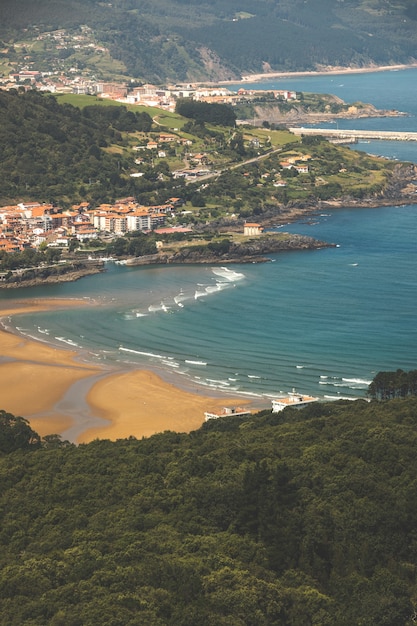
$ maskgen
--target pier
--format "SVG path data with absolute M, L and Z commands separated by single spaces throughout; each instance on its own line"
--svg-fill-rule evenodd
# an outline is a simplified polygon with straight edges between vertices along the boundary
M 382 140 L 405 141 L 417 141 L 417 132 L 366 130 L 347 130 L 320 128 L 291 127 L 289 131 L 298 136 L 322 136 L 328 139 L 340 140 L 346 140 L 346 142 L 351 142 L 359 140 Z

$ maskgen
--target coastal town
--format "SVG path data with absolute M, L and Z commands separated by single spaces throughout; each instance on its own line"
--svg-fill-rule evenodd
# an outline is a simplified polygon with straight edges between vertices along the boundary
M 32 46 L 42 46 L 50 52 L 56 52 L 56 58 L 50 61 L 48 66 L 40 69 L 45 63 L 36 66 L 29 49 L 20 62 L 13 63 L 13 70 L 6 75 L 0 76 L 0 89 L 33 89 L 54 94 L 92 95 L 125 104 L 160 108 L 169 111 L 174 111 L 178 98 L 191 98 L 197 101 L 212 103 L 220 103 L 234 105 L 264 96 L 266 92 L 259 90 L 242 88 L 235 91 L 221 86 L 213 87 L 202 87 L 197 84 L 179 84 L 163 86 L 139 82 L 135 80 L 108 80 L 95 76 L 93 72 L 78 65 L 71 66 L 67 61 L 70 52 L 77 51 L 90 53 L 103 57 L 109 54 L 108 49 L 97 42 L 91 29 L 83 25 L 75 34 L 62 29 L 38 33 Z M 271 90 L 271 94 L 279 101 L 293 101 L 297 99 L 297 93 L 292 90 Z M 11 51 L 7 48 L 1 52 L 6 55 Z M 23 46 L 14 46 L 22 52 Z
M 121 236 L 129 232 L 157 230 L 165 225 L 166 219 L 175 215 L 175 210 L 183 205 L 181 198 L 171 198 L 165 205 L 151 206 L 140 206 L 133 197 L 121 198 L 113 204 L 100 205 L 92 209 L 88 202 L 83 202 L 67 210 L 45 203 L 21 203 L 0 208 L 0 251 L 18 252 L 30 247 L 37 248 L 43 244 L 47 246 L 67 248 L 72 240 L 81 243 L 97 239 L 100 233 L 105 233 L 111 236 Z

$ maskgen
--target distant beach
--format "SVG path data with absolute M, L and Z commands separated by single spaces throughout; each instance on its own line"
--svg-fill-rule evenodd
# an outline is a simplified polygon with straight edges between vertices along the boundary
M 86 362 L 81 354 L 73 350 L 56 348 L 51 345 L 18 335 L 8 330 L 7 319 L 18 314 L 45 311 L 58 308 L 94 305 L 83 300 L 69 300 L 15 301 L 5 303 L 0 312 L 3 328 L 0 332 L 0 383 L 1 409 L 28 419 L 33 429 L 43 436 L 49 434 L 57 434 L 76 443 L 86 443 L 98 438 L 114 440 L 131 436 L 140 438 L 168 430 L 179 432 L 189 432 L 200 427 L 204 421 L 204 411 L 217 410 L 227 404 L 247 402 L 240 399 L 212 397 L 180 389 L 164 380 L 154 372 L 141 369 L 119 370 Z
M 318 70 L 302 71 L 276 71 L 252 74 L 243 74 L 241 79 L 234 80 L 220 81 L 215 84 L 242 84 L 265 81 L 269 79 L 307 77 L 312 77 L 326 75 L 337 75 L 358 74 L 389 71 L 395 71 L 416 68 L 417 63 L 412 64 L 403 64 L 384 66 L 369 66 L 357 68 L 355 67 L 329 67 Z

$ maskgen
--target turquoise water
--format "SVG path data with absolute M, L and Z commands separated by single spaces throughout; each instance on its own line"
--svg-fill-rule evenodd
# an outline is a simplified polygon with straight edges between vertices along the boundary
M 132 268 L 109 264 L 106 274 L 89 277 L 77 282 L 19 291 L 18 297 L 84 297 L 97 299 L 101 306 L 15 317 L 15 323 L 23 333 L 61 346 L 78 347 L 88 359 L 113 365 L 133 363 L 151 367 L 191 386 L 268 397 L 293 388 L 324 397 L 356 397 L 365 395 L 367 386 L 377 371 L 396 368 L 413 369 L 417 368 L 417 293 L 416 262 L 417 205 L 374 209 L 340 210 L 318 214 L 306 222 L 289 225 L 285 230 L 306 234 L 335 243 L 338 247 L 321 250 L 285 253 L 273 256 L 268 264 L 231 265 L 227 268 L 195 266 Z M 349 101 L 360 99 L 388 108 L 408 109 L 410 117 L 397 119 L 396 123 L 409 124 L 408 130 L 416 130 L 417 69 L 343 77 L 298 79 L 297 86 L 285 81 L 287 87 L 312 91 L 332 91 L 332 83 L 343 84 L 344 98 Z M 400 159 L 417 161 L 417 144 L 378 142 L 378 154 L 386 154 L 395 149 Z M 2 299 L 16 297 L 14 292 L 1 293 Z M 273 82 L 279 89 L 284 82 Z

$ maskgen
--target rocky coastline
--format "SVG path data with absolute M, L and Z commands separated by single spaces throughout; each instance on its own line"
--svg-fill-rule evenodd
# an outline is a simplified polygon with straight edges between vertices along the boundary
M 43 275 L 43 268 L 33 268 L 30 270 L 31 274 L 31 278 L 25 278 L 24 274 L 16 277 L 12 280 L 4 280 L 0 281 L 0 289 L 12 289 L 34 287 L 43 285 L 63 283 L 66 282 L 73 282 L 87 276 L 96 274 L 105 271 L 104 262 L 97 262 L 95 263 L 91 263 L 87 266 L 73 269 L 65 273 L 55 274 L 50 274 L 48 277 Z
M 250 120 L 246 120 L 246 123 L 257 126 L 266 121 L 271 124 L 282 126 L 290 126 L 302 124 L 314 124 L 326 122 L 333 122 L 339 119 L 383 118 L 388 117 L 400 117 L 408 115 L 403 112 L 395 110 L 388 110 L 378 109 L 370 104 L 361 105 L 360 107 L 352 105 L 347 110 L 343 110 L 339 112 L 313 111 L 300 105 L 294 106 L 288 111 L 282 111 L 279 105 L 264 105 L 254 106 L 254 115 Z M 344 102 L 333 96 L 334 102 Z
M 229 249 L 224 252 L 217 252 L 208 246 L 185 246 L 174 252 L 160 252 L 159 254 L 127 259 L 125 265 L 132 266 L 154 264 L 217 264 L 240 263 L 259 263 L 271 261 L 266 255 L 295 250 L 312 250 L 335 246 L 335 244 L 321 241 L 305 236 L 284 233 L 274 234 L 270 233 L 253 238 L 241 243 L 231 243 Z
M 185 241 L 183 246 L 174 250 L 163 249 L 156 254 L 124 259 L 125 265 L 134 266 L 174 264 L 205 264 L 258 263 L 270 261 L 267 255 L 292 250 L 312 250 L 327 247 L 333 247 L 338 244 L 320 241 L 308 237 L 281 232 L 275 234 L 269 233 L 240 242 L 233 242 L 224 250 L 207 245 L 191 245 Z M 296 201 L 264 209 L 262 215 L 256 215 L 256 219 L 264 228 L 280 226 L 302 219 L 313 219 L 314 215 L 329 210 L 340 208 L 376 208 L 384 206 L 397 206 L 409 204 L 417 204 L 417 165 L 402 163 L 395 167 L 389 183 L 383 192 L 370 197 L 356 198 L 345 196 L 324 201 L 312 198 L 304 201 Z M 99 260 L 79 265 L 65 272 L 45 276 L 43 268 L 32 268 L 29 279 L 23 274 L 11 280 L 0 280 L 0 289 L 13 289 L 74 281 L 89 275 L 105 271 L 104 263 Z M 232 220 L 222 219 L 199 228 L 202 233 L 208 229 L 222 234 L 242 232 L 242 223 Z

